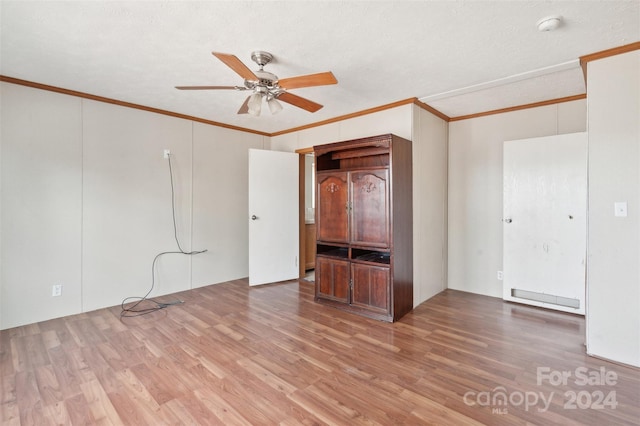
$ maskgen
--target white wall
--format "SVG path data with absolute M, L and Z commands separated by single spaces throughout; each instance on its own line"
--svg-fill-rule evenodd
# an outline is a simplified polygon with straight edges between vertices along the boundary
M 447 167 L 448 145 L 448 123 L 418 106 L 413 107 L 413 163 L 414 255 L 414 307 L 447 288 Z
M 269 148 L 265 137 L 152 113 L 5 83 L 0 85 L 1 105 L 1 198 L 0 329 L 119 304 L 127 296 L 143 296 L 151 286 L 151 264 L 156 253 L 176 250 L 172 224 L 170 183 L 168 163 L 162 156 L 164 148 L 171 149 L 174 175 L 178 235 L 184 251 L 206 248 L 210 251 L 192 258 L 184 255 L 167 255 L 158 260 L 154 296 L 244 277 L 248 274 L 247 205 L 248 148 Z M 51 297 L 52 284 L 63 284 L 62 297 Z
M 81 247 L 82 184 L 81 103 L 79 99 L 2 83 L 1 88 L 1 136 L 2 142 L 1 187 L 2 205 L 0 236 L 2 247 L 0 286 L 2 304 L 0 322 L 2 328 L 28 323 L 81 311 Z M 50 297 L 53 284 L 63 284 L 63 296 L 55 298 Z
M 271 138 L 272 149 L 286 151 L 291 151 L 323 144 L 364 137 L 390 133 L 413 141 L 414 241 L 414 307 L 446 288 L 446 192 L 447 122 L 412 104 L 398 107 L 338 122 L 286 134 Z
M 193 257 L 193 287 L 199 287 L 248 276 L 248 166 L 248 148 L 265 149 L 263 136 L 216 127 L 194 122 L 193 159 L 193 250 L 208 249 L 208 252 Z
M 588 63 L 589 196 L 587 315 L 587 350 L 589 354 L 640 367 L 640 130 L 640 50 Z M 628 217 L 614 217 L 614 202 L 628 202 Z
M 163 159 L 163 149 L 170 149 L 174 168 L 177 220 L 180 240 L 187 252 L 191 247 L 191 122 L 175 118 L 83 99 L 83 150 L 82 279 L 83 312 L 119 304 L 126 296 L 143 296 L 151 286 L 151 263 L 158 252 L 177 250 L 173 235 L 170 180 L 167 160 Z M 167 255 L 158 260 L 154 294 L 172 293 L 189 287 L 189 259 L 183 255 Z
M 503 178 L 502 159 L 503 141 L 586 131 L 586 101 L 581 100 L 452 122 L 449 123 L 448 264 L 448 287 L 454 289 L 496 297 L 502 297 L 502 282 L 497 280 L 496 273 L 502 269 L 502 207 Z

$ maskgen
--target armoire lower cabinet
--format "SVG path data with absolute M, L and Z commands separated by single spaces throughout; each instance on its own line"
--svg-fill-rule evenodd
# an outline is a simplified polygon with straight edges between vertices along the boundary
M 413 308 L 412 151 L 411 141 L 390 134 L 317 146 L 314 147 L 316 171 L 316 246 L 315 301 L 373 318 L 391 322 L 399 319 Z

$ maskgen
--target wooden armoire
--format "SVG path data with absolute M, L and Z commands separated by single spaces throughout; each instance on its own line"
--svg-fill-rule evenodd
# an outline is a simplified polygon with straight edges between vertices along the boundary
M 379 320 L 391 322 L 399 319 L 413 308 L 413 240 L 412 199 L 412 145 L 410 141 L 390 134 L 322 145 L 314 147 L 316 171 L 316 240 L 315 301 Z

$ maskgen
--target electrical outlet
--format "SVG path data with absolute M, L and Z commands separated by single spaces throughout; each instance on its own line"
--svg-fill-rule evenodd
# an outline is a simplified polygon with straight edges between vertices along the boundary
M 497 271 L 497 279 L 501 281 L 503 280 L 503 271 Z
M 164 159 L 168 159 L 171 153 L 169 149 L 165 149 L 163 152 L 163 157 Z
M 627 217 L 627 202 L 615 202 L 614 205 L 614 213 L 616 217 Z
M 56 297 L 61 296 L 62 292 L 62 285 L 58 284 L 52 286 L 52 297 Z

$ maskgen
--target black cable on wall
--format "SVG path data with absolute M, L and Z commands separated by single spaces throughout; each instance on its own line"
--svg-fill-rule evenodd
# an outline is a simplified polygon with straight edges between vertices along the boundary
M 150 289 L 144 296 L 140 297 L 134 296 L 123 299 L 121 306 L 121 312 L 120 317 L 135 317 L 151 313 L 170 306 L 182 303 L 182 301 L 178 300 L 166 303 L 162 303 L 148 297 L 155 287 L 155 278 L 156 262 L 162 255 L 173 254 L 194 255 L 204 253 L 207 249 L 196 251 L 184 251 L 179 241 L 177 230 L 177 225 L 175 207 L 175 193 L 172 164 L 171 160 L 172 154 L 167 153 L 168 164 L 169 168 L 171 192 L 171 203 L 173 226 L 174 236 L 178 251 L 166 251 L 158 253 L 154 258 L 152 262 L 151 269 L 152 280 Z M 145 301 L 151 302 L 153 306 L 146 308 L 138 306 Z M 132 300 L 138 300 L 131 306 L 125 309 L 125 304 Z

